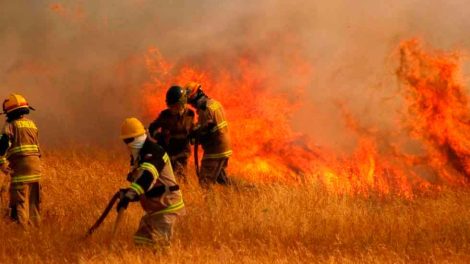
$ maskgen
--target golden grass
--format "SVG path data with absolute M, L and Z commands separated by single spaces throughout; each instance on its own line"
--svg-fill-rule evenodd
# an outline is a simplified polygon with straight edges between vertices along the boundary
M 112 223 L 115 216 L 114 211 L 98 231 L 89 239 L 83 239 L 86 230 L 97 218 L 110 197 L 118 188 L 126 186 L 124 177 L 127 167 L 127 155 L 121 150 L 106 152 L 94 149 L 75 148 L 71 150 L 47 152 L 44 156 L 43 202 L 42 206 L 43 224 L 40 229 L 23 232 L 15 225 L 3 219 L 0 226 L 0 263 L 176 263 L 402 263 L 444 263 L 470 263 L 470 192 L 465 190 L 447 190 L 410 201 L 399 198 L 364 198 L 342 197 L 327 194 L 318 186 L 290 186 L 275 184 L 264 184 L 252 189 L 217 188 L 207 195 L 200 190 L 194 179 L 183 187 L 188 213 L 177 222 L 172 248 L 165 255 L 155 254 L 147 249 L 136 248 L 131 239 L 142 213 L 139 204 L 131 205 L 114 243 L 109 243 Z

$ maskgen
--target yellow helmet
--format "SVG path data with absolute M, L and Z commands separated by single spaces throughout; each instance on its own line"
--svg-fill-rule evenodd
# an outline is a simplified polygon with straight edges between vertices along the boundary
M 121 127 L 121 131 L 120 138 L 123 139 L 132 138 L 140 136 L 145 134 L 147 132 L 146 131 L 142 123 L 136 118 L 132 117 L 133 118 L 126 118 L 122 124 Z
M 190 82 L 185 85 L 185 89 L 187 90 L 187 97 L 190 101 L 191 100 L 197 95 L 198 91 L 200 91 L 202 86 L 200 83 L 194 82 Z
M 28 103 L 25 98 L 21 95 L 17 94 L 10 94 L 8 98 L 3 102 L 3 111 L 6 115 L 7 114 L 15 110 L 22 108 L 26 108 L 34 110 L 34 108 L 30 107 Z

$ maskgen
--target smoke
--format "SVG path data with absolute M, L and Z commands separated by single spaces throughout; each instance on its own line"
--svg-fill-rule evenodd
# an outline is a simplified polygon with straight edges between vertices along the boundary
M 469 12 L 464 1 L 347 1 L 343 0 L 323 1 L 296 0 L 292 1 L 272 0 L 250 1 L 235 0 L 169 1 L 136 0 L 118 1 L 104 0 L 94 1 L 0 1 L 0 96 L 6 96 L 11 92 L 23 93 L 38 110 L 33 115 L 41 129 L 43 142 L 50 144 L 61 144 L 65 142 L 116 143 L 120 122 L 127 116 L 144 117 L 140 88 L 150 79 L 145 64 L 145 55 L 148 48 L 155 45 L 169 61 L 184 64 L 188 62 L 203 66 L 208 59 L 214 64 L 229 64 L 242 52 L 269 54 L 267 61 L 279 75 L 283 73 L 282 58 L 291 53 L 300 54 L 314 67 L 312 75 L 306 77 L 310 84 L 306 89 L 304 104 L 293 122 L 297 130 L 311 135 L 319 144 L 341 148 L 350 147 L 352 136 L 344 132 L 344 124 L 337 102 L 344 105 L 367 126 L 375 126 L 388 130 L 396 126 L 394 117 L 401 104 L 397 97 L 397 83 L 393 71 L 397 62 L 392 54 L 400 40 L 414 36 L 420 36 L 432 45 L 442 48 L 470 48 L 470 40 L 465 31 L 470 27 Z M 289 83 L 299 82 L 285 75 L 284 87 L 289 90 Z

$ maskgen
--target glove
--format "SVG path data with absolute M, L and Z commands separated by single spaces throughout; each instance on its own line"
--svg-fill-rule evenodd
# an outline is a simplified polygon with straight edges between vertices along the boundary
M 128 198 L 124 196 L 124 197 L 120 199 L 119 203 L 117 204 L 117 208 L 116 208 L 118 212 L 122 209 L 126 210 L 130 201 L 129 198 Z
M 208 123 L 206 129 L 207 132 L 205 133 L 211 133 L 212 130 L 215 126 L 216 128 L 216 123 L 210 122 L 212 123 Z
M 135 170 L 131 170 L 133 171 L 129 172 L 126 178 L 127 181 L 132 183 L 135 179 Z
M 135 202 L 139 200 L 139 196 L 133 190 L 129 188 L 125 189 L 121 189 L 120 192 L 120 200 L 117 205 L 117 211 L 119 211 L 121 209 L 127 209 L 129 202 Z
M 120 192 L 120 196 L 119 201 L 116 208 L 118 212 L 121 209 L 127 209 L 128 205 L 130 201 L 130 199 L 128 193 L 130 191 L 127 187 L 127 189 L 121 189 Z

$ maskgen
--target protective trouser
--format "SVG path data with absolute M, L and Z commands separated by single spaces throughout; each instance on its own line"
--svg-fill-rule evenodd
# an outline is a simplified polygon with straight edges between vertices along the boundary
M 154 247 L 157 250 L 165 249 L 169 248 L 172 235 L 173 231 L 173 227 L 177 217 L 177 214 L 171 213 L 157 213 L 153 214 L 145 214 L 141 219 L 139 227 L 137 231 L 134 236 L 134 241 L 136 245 L 141 245 Z
M 41 177 L 41 169 L 40 158 L 37 156 L 25 156 L 12 159 L 10 162 L 11 173 L 10 194 L 10 217 L 24 226 L 31 224 L 38 226 L 40 222 L 40 186 L 39 181 Z
M 10 217 L 24 226 L 32 224 L 39 227 L 40 221 L 40 186 L 39 182 L 34 182 L 30 183 L 11 183 L 10 188 Z
M 199 182 L 201 186 L 206 187 L 211 184 L 229 185 L 230 181 L 226 173 L 226 169 L 228 164 L 228 158 L 210 159 L 205 159 L 203 158 L 201 162 L 201 167 L 199 175 Z

